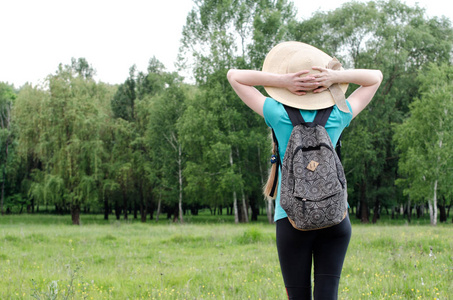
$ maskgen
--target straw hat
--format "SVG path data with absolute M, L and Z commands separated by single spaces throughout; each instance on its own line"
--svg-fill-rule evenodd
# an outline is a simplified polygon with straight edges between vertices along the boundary
M 291 41 L 281 43 L 274 47 L 268 54 L 265 59 L 262 70 L 266 72 L 279 74 L 294 73 L 303 70 L 310 70 L 308 74 L 319 73 L 317 70 L 312 70 L 313 66 L 328 68 L 336 70 L 342 69 L 339 61 L 313 46 L 300 42 Z M 301 109 L 312 110 L 316 110 L 326 108 L 336 104 L 339 109 L 345 112 L 350 112 L 345 100 L 344 94 L 348 87 L 347 83 L 333 85 L 326 90 L 320 93 L 313 93 L 309 91 L 304 96 L 297 96 L 285 88 L 269 87 L 264 88 L 270 96 L 282 104 Z

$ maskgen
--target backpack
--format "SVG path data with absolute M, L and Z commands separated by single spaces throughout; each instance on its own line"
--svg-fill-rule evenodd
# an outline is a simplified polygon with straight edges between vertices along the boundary
M 333 108 L 331 107 L 318 111 L 313 122 L 305 122 L 299 110 L 295 108 L 284 106 L 293 124 L 293 128 L 281 167 L 281 181 L 280 204 L 287 214 L 290 222 L 297 229 L 305 231 L 329 227 L 340 223 L 347 216 L 347 185 L 344 170 L 338 155 L 326 130 L 325 125 Z

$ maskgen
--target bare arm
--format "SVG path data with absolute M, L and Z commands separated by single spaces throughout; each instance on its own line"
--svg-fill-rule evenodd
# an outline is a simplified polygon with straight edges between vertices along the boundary
M 287 88 L 290 91 L 297 95 L 304 95 L 306 90 L 312 90 L 320 85 L 310 76 L 300 76 L 308 73 L 308 70 L 301 71 L 296 73 L 282 74 L 276 74 L 259 71 L 249 70 L 237 70 L 233 69 L 228 72 L 227 77 L 234 90 L 244 103 L 261 116 L 263 116 L 263 107 L 266 97 L 253 86 L 267 86 Z
M 377 70 L 360 69 L 336 71 L 318 67 L 313 67 L 314 70 L 320 71 L 320 73 L 313 75 L 316 81 L 320 83 L 320 87 L 312 92 L 317 93 L 324 91 L 331 85 L 335 83 L 353 83 L 361 86 L 353 92 L 348 98 L 348 100 L 352 108 L 353 118 L 357 116 L 370 102 L 375 94 L 381 83 L 383 78 L 381 71 Z

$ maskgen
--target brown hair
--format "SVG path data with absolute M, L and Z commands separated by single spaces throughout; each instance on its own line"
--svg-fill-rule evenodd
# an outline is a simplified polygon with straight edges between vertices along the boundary
M 279 164 L 276 162 L 277 163 L 272 163 L 271 170 L 270 168 L 268 179 L 264 187 L 263 188 L 263 192 L 266 198 L 269 200 L 275 199 L 278 191 L 274 191 L 274 193 L 272 196 L 270 195 L 274 186 L 275 176 L 278 176 L 278 169 L 277 169 Z M 272 150 L 272 154 L 276 156 L 278 160 L 280 158 L 279 157 L 277 153 L 278 149 L 277 150 L 277 145 L 274 141 L 273 143 Z

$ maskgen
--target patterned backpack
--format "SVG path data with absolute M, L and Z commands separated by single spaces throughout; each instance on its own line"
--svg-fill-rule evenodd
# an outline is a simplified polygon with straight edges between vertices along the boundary
M 338 224 L 347 216 L 347 186 L 343 167 L 327 132 L 325 126 L 333 107 L 318 111 L 313 122 L 305 122 L 299 110 L 295 108 L 284 106 L 294 127 L 290 136 L 281 169 L 281 183 L 280 204 L 287 214 L 292 225 L 298 230 L 314 230 L 328 227 Z

